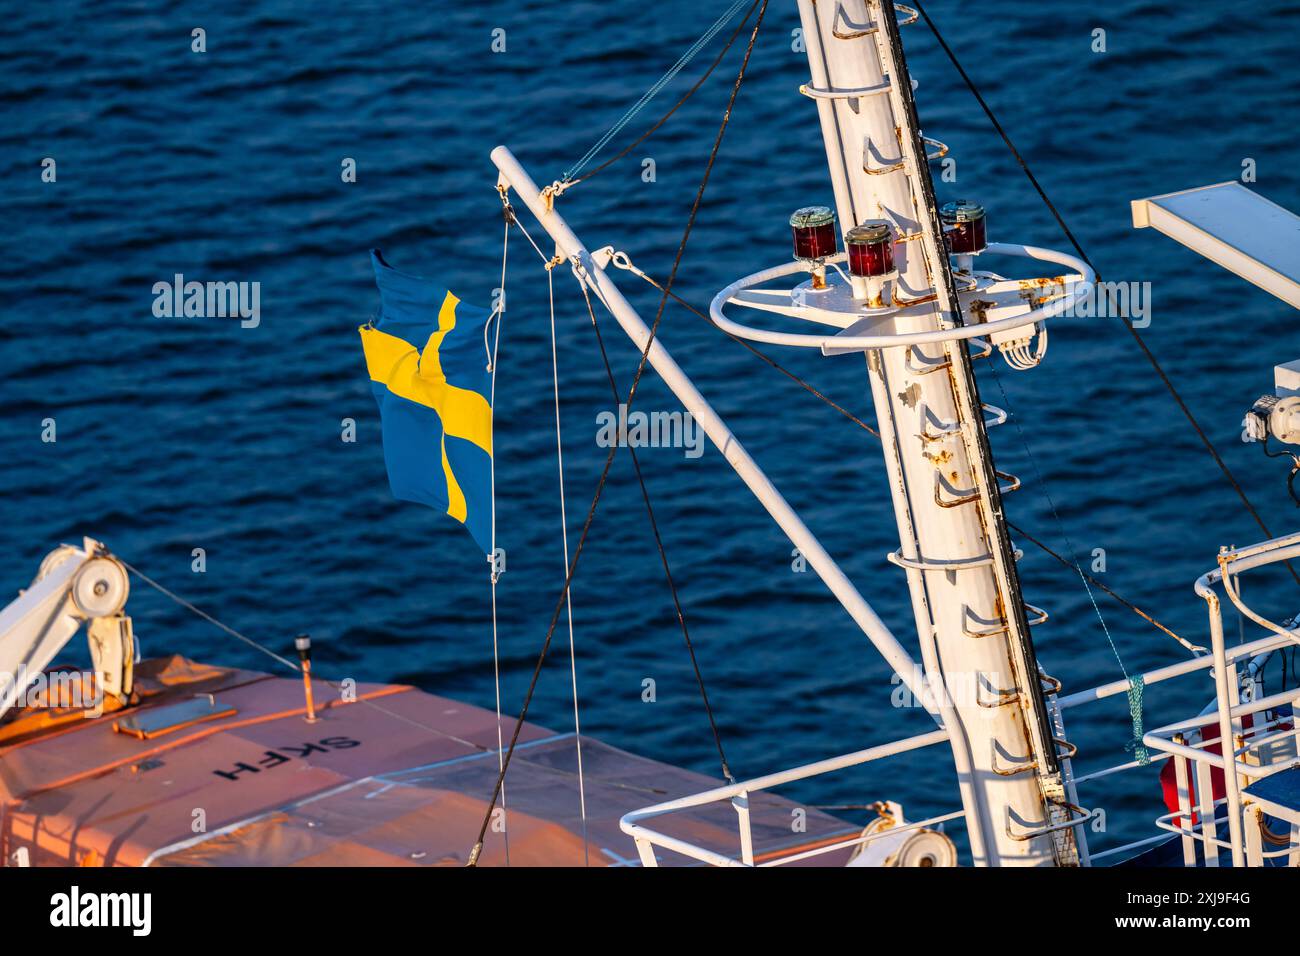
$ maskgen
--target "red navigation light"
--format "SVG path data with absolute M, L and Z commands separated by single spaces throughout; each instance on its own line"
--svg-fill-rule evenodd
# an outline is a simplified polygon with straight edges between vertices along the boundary
M 894 271 L 892 227 L 889 222 L 882 220 L 870 220 L 846 232 L 845 238 L 848 255 L 849 270 L 852 275 L 867 278 L 883 277 Z
M 939 210 L 950 252 L 957 255 L 972 255 L 982 253 L 986 247 L 986 220 L 984 208 L 977 203 L 967 200 L 959 200 L 946 203 Z
M 789 219 L 794 241 L 794 258 L 809 262 L 823 260 L 832 256 L 837 252 L 837 243 L 835 227 L 835 214 L 826 206 L 812 206 L 799 209 Z

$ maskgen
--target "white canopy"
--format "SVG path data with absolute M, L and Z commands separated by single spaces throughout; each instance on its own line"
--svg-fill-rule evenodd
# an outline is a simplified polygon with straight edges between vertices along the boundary
M 1293 306 L 1300 309 L 1300 217 L 1234 181 L 1131 201 L 1134 228 L 1152 227 Z

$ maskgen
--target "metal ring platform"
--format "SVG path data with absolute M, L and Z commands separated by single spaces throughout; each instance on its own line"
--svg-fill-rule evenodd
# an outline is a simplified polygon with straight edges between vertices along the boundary
M 710 317 L 721 329 L 746 340 L 788 346 L 841 350 L 880 349 L 964 340 L 1025 327 L 1060 315 L 1093 290 L 1096 281 L 1095 272 L 1081 259 L 1060 251 L 1010 243 L 989 243 L 984 254 L 1016 256 L 1061 264 L 1078 273 L 1067 278 L 1067 290 L 1061 298 L 1021 314 L 994 321 L 923 332 L 859 335 L 791 333 L 753 327 L 733 321 L 723 311 L 726 305 L 735 304 L 846 328 L 856 320 L 887 317 L 901 310 L 860 308 L 853 312 L 817 308 L 787 300 L 785 304 L 780 303 L 781 290 L 757 290 L 762 284 L 809 270 L 805 263 L 796 260 L 746 276 L 722 289 L 710 303 Z M 757 295 L 765 292 L 772 296 L 772 303 L 760 304 L 756 301 L 734 301 L 746 292 Z M 825 261 L 833 266 L 846 260 L 842 253 Z

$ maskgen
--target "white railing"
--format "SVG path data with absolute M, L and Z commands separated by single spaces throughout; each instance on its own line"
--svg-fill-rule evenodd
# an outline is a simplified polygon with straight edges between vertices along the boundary
M 750 794 L 793 782 L 856 766 L 941 743 L 948 739 L 946 730 L 936 730 L 927 733 L 687 796 L 630 812 L 620 819 L 620 828 L 634 839 L 643 866 L 658 866 L 654 847 L 671 850 L 693 859 L 716 866 L 777 866 L 867 843 L 879 836 L 892 835 L 901 831 L 935 825 L 962 817 L 963 810 L 890 828 L 877 834 L 853 837 L 827 845 L 783 855 L 756 865 L 749 811 Z M 729 800 L 738 815 L 739 852 L 737 856 L 729 856 L 650 829 L 641 822 L 666 814 Z
M 1296 721 L 1268 720 L 1245 727 L 1244 718 L 1300 702 L 1300 688 L 1243 703 L 1241 696 L 1240 664 L 1245 661 L 1252 681 L 1269 655 L 1279 648 L 1300 642 L 1300 630 L 1291 630 L 1265 619 L 1244 604 L 1235 579 L 1240 573 L 1300 556 L 1300 533 L 1237 549 L 1221 551 L 1218 568 L 1201 576 L 1195 584 L 1196 593 L 1207 602 L 1211 647 L 1208 654 L 1143 674 L 1145 686 L 1208 670 L 1215 681 L 1215 709 L 1144 733 L 1143 745 L 1157 752 L 1153 760 L 1174 760 L 1179 809 L 1155 818 L 1157 828 L 1181 836 L 1184 864 L 1195 866 L 1199 849 L 1204 866 L 1218 867 L 1220 850 L 1229 850 L 1233 866 L 1261 865 L 1264 860 L 1291 854 L 1295 847 L 1263 852 L 1253 831 L 1244 826 L 1247 807 L 1242 804 L 1242 786 L 1298 765 L 1294 758 L 1270 765 L 1261 763 L 1260 747 L 1291 738 L 1293 754 L 1300 746 Z M 1214 585 L 1219 583 L 1242 615 L 1270 632 L 1268 636 L 1230 648 L 1225 643 L 1221 606 Z M 1123 679 L 1058 700 L 1063 709 L 1127 692 L 1131 684 Z M 1093 854 L 1094 860 L 1139 848 L 1168 838 L 1161 835 Z M 1076 778 L 1078 784 L 1140 766 L 1135 760 Z M 1218 739 L 1188 743 L 1190 733 L 1218 723 Z M 1216 800 L 1213 796 L 1213 770 L 1223 774 L 1225 796 Z M 1226 808 L 1227 841 L 1218 837 L 1217 809 Z M 1221 749 L 1230 746 L 1231 761 L 1206 749 L 1219 741 Z M 1194 791 L 1198 806 L 1190 805 Z
M 1242 782 L 1250 783 L 1300 764 L 1295 758 L 1271 766 L 1249 761 L 1263 746 L 1290 738 L 1300 753 L 1300 721 L 1272 719 L 1245 728 L 1244 717 L 1273 711 L 1284 704 L 1300 704 L 1300 687 L 1256 700 L 1241 701 L 1239 674 L 1243 660 L 1251 677 L 1258 672 L 1267 656 L 1281 647 L 1300 642 L 1300 629 L 1290 630 L 1265 619 L 1243 604 L 1235 579 L 1242 572 L 1300 556 L 1300 533 L 1219 554 L 1219 568 L 1199 578 L 1195 589 L 1209 606 L 1211 652 L 1142 674 L 1145 687 L 1210 670 L 1215 686 L 1215 710 L 1146 732 L 1142 744 L 1154 751 L 1149 762 L 1133 760 L 1075 777 L 1074 787 L 1163 760 L 1175 760 L 1180 809 L 1156 817 L 1157 835 L 1091 854 L 1085 858 L 1091 863 L 1166 840 L 1165 831 L 1182 837 L 1184 864 L 1196 865 L 1198 849 L 1205 866 L 1219 866 L 1220 849 L 1230 851 L 1234 867 L 1295 854 L 1297 846 L 1266 852 L 1243 827 Z M 620 821 L 621 830 L 633 837 L 643 866 L 657 866 L 656 846 L 716 866 L 777 866 L 863 844 L 885 835 L 935 825 L 965 816 L 958 811 L 809 849 L 793 851 L 756 864 L 749 810 L 750 794 L 927 747 L 948 740 L 942 729 L 669 801 L 626 814 Z M 738 815 L 738 853 L 733 857 L 651 829 L 643 822 L 662 815 L 729 800 Z M 1225 646 L 1221 608 L 1212 585 L 1219 582 L 1242 614 L 1273 633 L 1232 648 Z M 1230 764 L 1224 756 L 1206 750 L 1215 740 L 1188 743 L 1188 733 L 1218 722 L 1221 741 L 1232 741 L 1231 773 L 1225 773 L 1225 797 L 1213 798 L 1213 770 L 1225 771 Z M 1062 711 L 1129 692 L 1131 682 L 1119 680 L 1055 699 Z M 1227 807 L 1228 840 L 1220 838 L 1218 808 Z M 1193 775 L 1197 807 L 1192 807 Z

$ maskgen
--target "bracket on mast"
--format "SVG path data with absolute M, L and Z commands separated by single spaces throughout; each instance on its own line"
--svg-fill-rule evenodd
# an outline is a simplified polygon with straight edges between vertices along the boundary
M 973 558 L 937 560 L 912 559 L 902 556 L 901 548 L 887 554 L 886 558 L 889 562 L 905 569 L 925 571 L 947 571 L 966 570 L 991 565 L 993 561 L 993 555 L 987 554 Z
M 1010 627 L 1003 621 L 980 618 L 973 610 L 965 606 L 963 608 L 964 615 L 978 624 L 986 625 L 984 629 L 976 630 L 964 624 L 962 633 L 971 638 L 981 638 L 1004 635 L 1008 633 Z M 1051 618 L 1047 612 L 1026 602 L 1025 606 L 1029 617 L 1028 623 L 1031 627 L 1041 625 Z M 1059 682 L 1056 682 L 1056 690 L 1060 689 Z
M 1056 806 L 1065 809 L 1068 814 L 1077 814 L 1077 818 L 1068 816 L 1065 820 L 1059 822 L 1017 832 L 1013 829 L 1014 815 L 1010 807 L 1006 807 L 1006 834 L 1011 840 L 1026 841 L 1086 824 L 1099 815 L 1100 809 L 1089 810 L 1068 801 L 1055 801 Z
M 935 471 L 934 498 L 936 504 L 944 508 L 952 508 L 971 503 L 979 500 L 981 493 L 978 488 L 967 491 L 954 488 L 941 472 Z M 1020 489 L 1021 483 L 1020 478 L 994 468 L 994 474 L 1007 484 L 998 485 L 1000 493 L 1005 495 Z M 957 497 L 945 499 L 942 493 L 944 489 Z
M 986 701 L 981 695 L 982 679 L 986 681 L 985 675 L 979 674 L 976 681 L 976 702 L 978 706 L 987 709 L 993 709 L 1017 702 L 1021 698 L 1019 689 L 1006 690 L 990 687 L 995 695 L 992 700 Z
M 850 40 L 873 35 L 879 32 L 879 25 L 875 24 L 859 26 L 849 21 L 842 5 L 837 8 L 836 21 L 832 28 L 832 34 L 836 39 Z M 907 19 L 896 18 L 896 22 L 899 27 L 910 25 L 916 22 L 921 14 L 915 9 L 900 3 L 895 5 L 898 10 L 906 11 Z M 839 25 L 842 21 L 849 28 L 849 32 L 841 32 Z
M 856 99 L 864 97 L 888 93 L 892 87 L 891 81 L 887 81 L 875 86 L 840 90 L 820 89 L 807 84 L 802 84 L 799 88 L 799 93 L 814 99 Z

